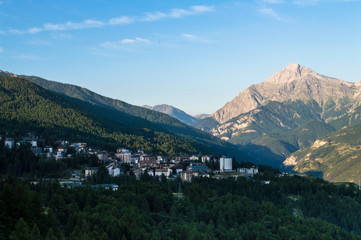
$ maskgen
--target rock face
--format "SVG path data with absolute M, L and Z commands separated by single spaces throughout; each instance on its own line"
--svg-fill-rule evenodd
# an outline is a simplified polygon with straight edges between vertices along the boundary
M 333 101 L 339 106 L 339 99 L 352 98 L 358 92 L 359 84 L 354 84 L 333 78 L 327 77 L 319 74 L 308 68 L 298 64 L 292 63 L 282 70 L 274 74 L 262 83 L 253 85 L 242 92 L 230 102 L 213 114 L 212 117 L 221 124 L 241 114 L 246 113 L 270 101 L 282 102 L 289 101 L 295 101 L 299 100 L 306 103 L 310 101 L 315 100 L 321 107 L 329 101 Z
M 261 83 L 252 85 L 208 118 L 199 121 L 194 126 L 222 139 L 241 146 L 245 150 L 262 162 L 269 165 L 272 160 L 272 165 L 278 167 L 288 157 L 295 151 L 309 147 L 318 139 L 343 127 L 361 123 L 361 82 L 352 83 L 321 75 L 306 67 L 296 64 L 291 64 L 282 70 L 277 72 Z M 286 163 L 292 163 L 296 159 L 289 159 Z
M 190 125 L 195 123 L 199 120 L 195 118 L 181 110 L 170 105 L 163 104 L 161 105 L 156 105 L 152 107 L 152 106 L 145 105 L 142 107 L 147 108 L 156 111 L 164 113 L 169 115 L 179 120 L 184 123 Z

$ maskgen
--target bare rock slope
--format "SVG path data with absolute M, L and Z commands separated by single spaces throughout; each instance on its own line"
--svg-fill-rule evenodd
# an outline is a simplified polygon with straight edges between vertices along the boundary
M 321 107 L 330 101 L 334 101 L 339 108 L 340 104 L 340 100 L 346 98 L 354 98 L 359 92 L 359 85 L 328 77 L 319 74 L 309 68 L 293 63 L 282 70 L 277 72 L 262 83 L 253 85 L 242 92 L 230 102 L 213 114 L 212 116 L 218 123 L 223 123 L 241 114 L 246 113 L 270 101 L 282 102 L 299 100 L 306 103 L 314 99 Z

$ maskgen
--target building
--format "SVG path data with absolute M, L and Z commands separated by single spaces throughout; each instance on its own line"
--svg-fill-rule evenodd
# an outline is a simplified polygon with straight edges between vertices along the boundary
M 201 158 L 201 160 L 203 163 L 208 162 L 212 161 L 211 160 L 211 156 L 207 155 L 203 155 Z
M 108 156 L 108 152 L 106 151 L 101 151 L 97 153 L 97 156 L 100 162 L 104 162 L 109 160 Z
M 175 169 L 176 174 L 178 174 L 182 172 L 183 172 L 183 167 L 180 165 L 178 164 L 172 167 Z
M 106 166 L 108 170 L 109 175 L 115 177 L 115 176 L 119 176 L 121 172 L 121 169 L 120 168 L 115 165 L 117 164 L 112 163 L 110 164 L 107 166 Z
M 131 162 L 131 152 L 127 149 L 122 148 L 118 148 L 116 153 L 115 156 L 120 159 L 121 162 L 123 163 L 130 164 Z
M 150 156 L 149 156 L 146 154 L 142 154 L 141 156 L 140 154 L 140 158 L 139 161 L 142 162 L 146 161 L 150 161 Z
M 137 180 L 140 180 L 142 174 L 142 170 L 140 169 L 137 169 L 133 170 L 133 172 Z
M 204 165 L 201 163 L 191 163 L 190 166 L 187 167 L 187 171 L 195 171 L 203 173 L 209 172 L 209 168 L 205 165 Z
M 12 149 L 13 148 L 15 143 L 13 139 L 11 138 L 6 138 L 4 143 L 5 147 L 10 148 L 8 149 Z
M 33 152 L 35 156 L 39 156 L 43 155 L 43 149 L 41 148 L 35 147 L 31 147 L 31 151 Z
M 92 176 L 92 175 L 97 173 L 98 171 L 98 167 L 89 167 L 85 168 L 85 177 Z
M 180 173 L 181 179 L 184 181 L 191 181 L 193 177 L 198 177 L 199 175 L 199 173 L 198 172 L 190 171 L 182 171 L 184 172 Z
M 155 176 L 160 176 L 165 175 L 163 176 L 169 177 L 171 175 L 172 171 L 173 170 L 166 168 L 162 168 L 164 169 L 155 169 Z
M 138 164 L 140 159 L 140 154 L 134 154 L 132 155 L 131 156 L 131 162 L 135 164 Z
M 238 172 L 249 175 L 257 174 L 258 172 L 258 168 L 254 167 L 250 168 L 241 168 L 237 169 L 237 173 Z
M 221 158 L 220 159 L 220 172 L 228 172 L 232 171 L 232 158 L 227 158 L 223 157 Z

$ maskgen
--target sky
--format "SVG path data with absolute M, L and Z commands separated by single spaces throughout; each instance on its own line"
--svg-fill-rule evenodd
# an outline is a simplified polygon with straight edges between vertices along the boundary
M 213 113 L 250 85 L 262 82 L 274 73 L 292 63 L 297 63 L 310 68 L 321 74 L 352 82 L 361 81 L 361 0 L 267 0 L 221 1 L 117 0 L 88 0 L 84 1 L 64 0 L 0 0 L 0 70 L 7 71 L 17 74 L 34 75 L 50 80 L 81 86 L 105 96 L 121 100 L 136 105 L 170 104 L 185 111 L 190 114 Z

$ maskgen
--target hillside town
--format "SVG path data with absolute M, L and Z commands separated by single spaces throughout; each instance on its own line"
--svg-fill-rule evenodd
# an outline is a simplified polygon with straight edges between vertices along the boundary
M 73 158 L 78 155 L 83 156 L 95 156 L 97 160 L 98 166 L 84 166 L 84 168 L 72 171 L 71 178 L 59 180 L 62 185 L 73 186 L 77 186 L 88 177 L 92 176 L 98 172 L 99 166 L 104 165 L 107 169 L 110 176 L 115 177 L 124 174 L 133 174 L 137 179 L 146 174 L 153 177 L 165 177 L 169 179 L 173 179 L 179 177 L 184 181 L 192 181 L 192 177 L 210 177 L 218 179 L 231 176 L 234 177 L 248 177 L 258 173 L 258 168 L 254 166 L 247 168 L 239 168 L 235 169 L 232 158 L 221 156 L 203 155 L 201 154 L 188 156 L 184 155 L 172 156 L 153 155 L 139 149 L 135 152 L 125 148 L 117 148 L 115 152 L 92 148 L 85 142 L 71 143 L 66 140 L 57 140 L 51 145 L 47 145 L 39 144 L 40 138 L 29 133 L 24 137 L 13 138 L 9 137 L 4 138 L 0 135 L 0 140 L 4 141 L 4 146 L 10 149 L 17 148 L 25 146 L 30 148 L 34 155 L 55 161 L 60 161 Z

